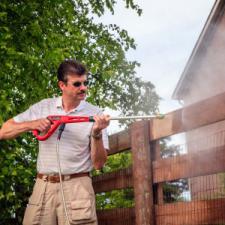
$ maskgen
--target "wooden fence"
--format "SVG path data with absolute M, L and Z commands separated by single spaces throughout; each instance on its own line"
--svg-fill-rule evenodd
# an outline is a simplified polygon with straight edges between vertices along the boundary
M 225 147 L 221 146 L 214 149 L 208 149 L 202 154 L 198 152 L 162 159 L 160 155 L 160 147 L 159 143 L 160 139 L 176 134 L 189 131 L 210 124 L 225 120 L 225 93 L 221 94 L 167 114 L 164 119 L 153 119 L 149 121 L 141 121 L 133 123 L 128 130 L 110 136 L 110 155 L 122 152 L 130 149 L 132 153 L 132 167 L 114 172 L 93 177 L 93 184 L 96 193 L 133 187 L 134 189 L 135 208 L 126 208 L 97 211 L 99 223 L 99 225 L 170 225 L 225 224 L 225 198 L 221 198 L 199 200 L 195 200 L 184 202 L 164 203 L 163 198 L 163 183 L 185 178 L 189 179 L 195 177 L 223 172 L 225 171 Z

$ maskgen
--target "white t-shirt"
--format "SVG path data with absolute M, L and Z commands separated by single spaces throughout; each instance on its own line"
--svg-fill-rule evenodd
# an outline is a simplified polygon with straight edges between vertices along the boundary
M 91 131 L 93 124 L 92 122 L 82 122 L 78 123 L 67 123 L 61 137 L 59 145 L 59 153 L 61 169 L 63 174 L 70 174 L 82 172 L 88 172 L 92 170 L 93 166 L 91 161 L 90 150 L 90 139 Z M 42 118 L 45 118 L 50 115 L 58 115 L 81 116 L 88 116 L 99 115 L 103 112 L 97 107 L 85 101 L 81 101 L 79 106 L 67 113 L 63 109 L 61 96 L 56 98 L 45 99 L 33 105 L 26 111 L 14 117 L 15 122 L 21 122 L 34 120 Z M 56 153 L 56 148 L 58 132 L 58 128 L 51 137 L 44 141 L 39 141 L 39 150 L 37 164 L 37 172 L 46 174 L 58 173 Z M 109 150 L 108 138 L 106 128 L 103 131 L 103 143 L 105 148 Z

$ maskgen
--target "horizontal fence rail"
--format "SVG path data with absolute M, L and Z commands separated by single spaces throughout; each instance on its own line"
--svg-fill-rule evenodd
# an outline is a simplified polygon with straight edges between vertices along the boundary
M 108 155 L 110 155 L 125 151 L 131 148 L 130 135 L 130 129 L 127 129 L 127 130 L 119 132 L 119 133 L 114 134 L 109 137 L 109 144 L 110 148 L 108 152 Z
M 225 119 L 225 93 L 223 93 L 193 104 L 186 107 L 167 114 L 166 114 L 164 119 L 152 119 L 150 123 L 150 140 L 155 140 L 179 133 L 188 131 L 202 126 L 211 124 Z
M 153 162 L 153 182 L 158 183 L 167 181 L 171 181 L 183 178 L 188 178 L 217 173 L 225 171 L 225 146 L 220 146 L 222 147 L 217 147 L 213 148 L 203 151 L 198 151 L 198 152 L 174 157 L 165 159 L 161 159 Z
M 215 224 L 224 224 L 225 218 L 225 199 L 215 199 L 211 200 L 206 200 L 187 202 L 183 202 L 173 203 L 161 205 L 155 205 L 155 209 L 157 221 L 157 225 L 165 225 L 169 224 L 174 225 L 179 225 L 183 224 L 192 225 L 206 224 L 210 225 Z
M 130 166 L 129 168 L 123 169 L 117 171 L 96 176 L 92 178 L 93 182 L 93 186 L 95 191 L 95 193 L 106 192 L 119 189 L 128 188 L 133 187 L 132 170 L 132 169 Z

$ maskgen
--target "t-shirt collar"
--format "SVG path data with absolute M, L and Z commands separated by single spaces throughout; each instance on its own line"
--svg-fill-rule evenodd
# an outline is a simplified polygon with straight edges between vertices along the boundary
M 70 111 L 71 112 L 81 111 L 84 107 L 85 103 L 84 99 L 83 101 L 81 101 L 79 105 L 77 107 Z M 57 98 L 56 101 L 56 108 L 61 108 L 63 111 L 62 97 L 61 96 Z

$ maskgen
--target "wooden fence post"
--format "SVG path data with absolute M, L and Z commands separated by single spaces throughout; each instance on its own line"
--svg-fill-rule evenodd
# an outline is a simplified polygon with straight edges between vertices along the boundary
M 149 130 L 149 121 L 139 121 L 141 122 L 136 122 L 131 125 L 131 145 L 133 165 L 133 177 L 135 200 L 135 209 L 136 225 L 154 225 L 154 215 L 153 192 L 152 168 L 150 149 Z

